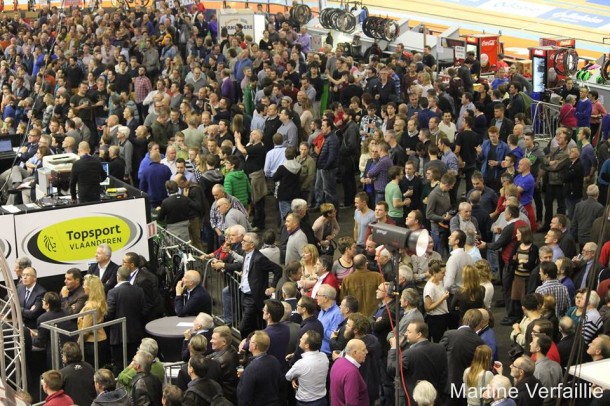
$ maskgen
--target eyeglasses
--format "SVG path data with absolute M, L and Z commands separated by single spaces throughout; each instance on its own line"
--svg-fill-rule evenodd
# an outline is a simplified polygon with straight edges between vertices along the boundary
M 303 305 L 298 303 L 297 306 L 297 307 L 301 307 L 302 309 Z
M 510 368 L 514 368 L 518 369 L 523 370 L 523 368 L 517 366 L 513 364 L 510 365 Z
M 35 275 L 33 274 L 28 274 L 24 273 L 20 276 L 23 278 L 28 277 L 35 277 Z

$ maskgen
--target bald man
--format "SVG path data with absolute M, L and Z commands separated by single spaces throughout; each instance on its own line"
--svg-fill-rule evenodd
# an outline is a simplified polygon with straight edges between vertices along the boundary
M 529 158 L 524 158 L 519 161 L 517 171 L 520 173 L 514 178 L 514 183 L 518 188 L 520 195 L 520 202 L 526 211 L 533 231 L 534 233 L 537 229 L 536 222 L 535 212 L 532 204 L 535 187 L 535 179 L 531 172 L 531 162 Z
M 73 164 L 72 168 L 70 184 L 70 191 L 73 203 L 77 203 L 77 197 L 79 203 L 94 202 L 100 201 L 101 188 L 100 183 L 106 179 L 107 175 L 102 166 L 100 160 L 96 157 L 90 155 L 90 147 L 87 141 L 81 141 L 78 146 L 78 154 L 80 159 Z M 77 185 L 78 187 L 78 195 L 77 193 Z
M 212 301 L 210 296 L 206 289 L 201 284 L 201 276 L 198 271 L 192 270 L 187 270 L 182 280 L 177 283 L 176 287 L 175 310 L 177 317 L 197 316 L 201 312 L 211 315 Z

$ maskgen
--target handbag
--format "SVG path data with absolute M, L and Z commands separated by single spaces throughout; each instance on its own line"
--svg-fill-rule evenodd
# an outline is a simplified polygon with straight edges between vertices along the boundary
M 515 360 L 524 354 L 524 348 L 516 342 L 512 342 L 514 343 L 511 343 L 511 347 L 508 353 L 509 358 L 514 362 Z

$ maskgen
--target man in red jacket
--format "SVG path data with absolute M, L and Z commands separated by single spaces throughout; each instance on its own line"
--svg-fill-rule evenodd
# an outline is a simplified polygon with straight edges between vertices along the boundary
M 63 376 L 58 370 L 50 370 L 42 374 L 42 389 L 47 395 L 45 402 L 45 406 L 72 406 L 74 402 L 71 397 L 64 393 L 63 387 Z

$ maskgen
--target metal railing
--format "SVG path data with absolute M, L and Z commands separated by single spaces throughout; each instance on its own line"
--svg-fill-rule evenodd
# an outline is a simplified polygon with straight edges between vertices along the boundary
M 94 366 L 95 370 L 99 369 L 98 360 L 98 341 L 97 337 L 99 329 L 110 326 L 120 324 L 121 328 L 123 353 L 123 370 L 127 365 L 127 341 L 126 318 L 124 317 L 114 320 L 97 324 L 97 309 L 92 310 L 56 319 L 51 320 L 41 323 L 41 328 L 46 328 L 50 331 L 51 353 L 52 369 L 58 370 L 61 369 L 59 355 L 59 334 L 69 337 L 79 336 L 79 342 L 82 354 L 84 354 L 84 342 L 83 335 L 87 333 L 93 332 L 94 336 Z M 92 315 L 93 322 L 92 326 L 72 331 L 65 330 L 56 326 L 56 324 L 82 317 L 88 315 Z
M 27 380 L 24 333 L 25 329 L 22 318 L 21 311 L 16 288 L 13 279 L 14 276 L 5 258 L 4 253 L 0 250 L 0 295 L 0 318 L 1 322 L 0 331 L 0 377 L 1 381 L 6 383 L 17 390 L 27 390 Z M 6 295 L 5 299 L 1 297 Z
M 169 293 L 175 288 L 176 277 L 187 265 L 189 270 L 195 270 L 199 272 L 202 278 L 202 283 L 212 298 L 212 316 L 218 324 L 226 324 L 224 307 L 231 306 L 233 317 L 228 325 L 236 330 L 242 317 L 241 300 L 239 292 L 240 274 L 230 274 L 214 270 L 212 266 L 212 260 L 205 260 L 199 259 L 203 252 L 162 227 L 157 226 L 157 235 L 154 239 L 155 255 L 151 260 L 155 262 L 158 277 L 164 279 Z
M 561 106 L 556 104 L 533 100 L 532 107 L 532 127 L 537 141 L 548 141 L 554 137 L 557 129 L 560 125 L 559 114 Z

